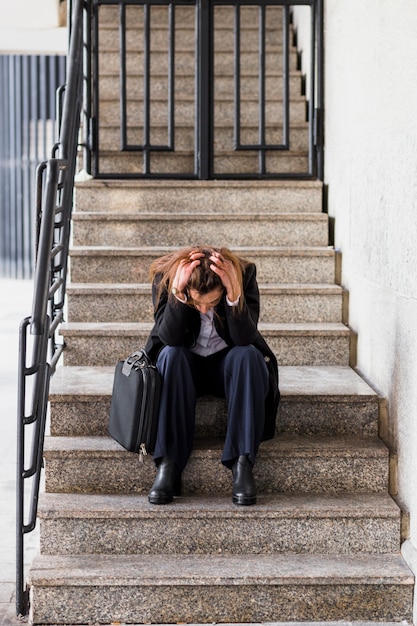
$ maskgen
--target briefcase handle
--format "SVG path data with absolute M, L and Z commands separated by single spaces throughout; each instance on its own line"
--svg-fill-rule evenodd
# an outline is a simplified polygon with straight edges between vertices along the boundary
M 124 362 L 122 369 L 122 373 L 128 378 L 133 368 L 137 369 L 141 367 L 154 367 L 151 362 L 145 350 L 141 349 L 128 356 Z

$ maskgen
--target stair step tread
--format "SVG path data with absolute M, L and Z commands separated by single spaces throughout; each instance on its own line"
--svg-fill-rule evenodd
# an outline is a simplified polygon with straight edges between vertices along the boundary
M 304 457 L 331 456 L 336 458 L 348 455 L 353 458 L 359 457 L 372 458 L 386 457 L 388 453 L 387 449 L 379 438 L 375 437 L 364 438 L 357 436 L 342 437 L 280 436 L 268 441 L 264 441 L 258 455 L 271 454 L 272 449 L 279 456 L 297 454 Z M 110 436 L 66 437 L 54 437 L 50 436 L 45 439 L 45 457 L 57 454 L 62 458 L 67 455 L 77 454 L 81 458 L 94 453 L 108 456 L 127 455 L 126 451 L 115 441 Z M 196 439 L 194 449 L 194 454 L 200 450 L 203 454 L 209 451 L 218 456 L 218 451 L 223 448 L 223 439 L 205 439 L 203 443 Z
M 295 119 L 290 122 L 289 127 L 291 131 L 301 130 L 305 130 L 309 128 L 308 122 L 303 120 Z M 221 119 L 217 119 L 215 125 L 215 130 L 219 132 L 223 129 L 229 130 L 233 130 L 233 126 L 229 123 Z M 120 126 L 116 125 L 113 120 L 106 120 L 104 121 L 100 121 L 100 129 L 104 129 L 108 130 L 113 129 L 117 129 L 120 133 Z M 279 131 L 283 127 L 281 123 L 271 121 L 267 126 L 267 129 L 271 131 L 274 130 Z M 194 128 L 185 122 L 180 120 L 176 126 L 176 132 L 187 129 Z M 244 131 L 255 130 L 259 127 L 255 123 L 251 123 L 249 119 L 244 126 Z M 153 130 L 162 129 L 166 130 L 166 124 L 157 120 L 152 126 Z M 138 123 L 134 121 L 129 124 L 129 129 L 140 129 L 143 127 Z M 100 180 L 112 180 L 104 177 Z M 234 100 L 230 99 L 230 104 L 232 104 Z M 122 181 L 129 179 L 120 179 Z M 258 182 L 255 178 L 254 181 Z M 229 102 L 227 99 L 225 102 Z
M 180 93 L 176 96 L 176 103 L 195 105 L 195 99 L 191 95 Z M 225 103 L 234 103 L 234 98 L 225 94 L 221 94 L 216 96 L 215 104 L 220 106 Z M 151 102 L 156 105 L 159 104 L 166 106 L 167 98 L 159 94 L 151 95 Z M 256 95 L 250 94 L 243 98 L 245 105 L 250 104 L 259 105 L 259 100 Z M 117 103 L 119 106 L 119 100 L 115 93 L 113 97 L 100 98 L 100 103 Z M 291 96 L 291 103 L 305 103 L 305 97 L 301 94 L 296 94 Z M 267 103 L 276 106 L 274 105 L 283 106 L 285 99 L 281 96 L 274 98 L 273 102 Z M 137 99 L 132 96 L 127 96 L 126 102 L 129 104 L 133 102 L 135 106 L 139 106 Z
M 154 245 L 159 242 L 166 245 L 187 246 L 191 241 L 214 240 L 229 242 L 229 246 L 234 249 L 237 245 L 244 245 L 249 241 L 262 245 L 267 240 L 277 245 L 312 245 L 325 246 L 328 240 L 328 216 L 322 213 L 282 213 L 228 214 L 180 212 L 176 213 L 147 212 L 140 213 L 136 212 L 131 213 L 87 212 L 75 213 L 73 217 L 74 232 L 73 239 L 75 244 L 86 245 L 110 245 L 119 243 L 123 245 Z
M 169 189 L 187 189 L 193 191 L 196 189 L 221 189 L 228 190 L 232 189 L 239 190 L 248 188 L 251 189 L 274 189 L 278 190 L 283 189 L 305 189 L 309 190 L 314 189 L 322 189 L 323 185 L 322 181 L 288 181 L 248 180 L 237 181 L 237 180 L 224 181 L 218 180 L 197 180 L 193 181 L 181 180 L 159 180 L 141 179 L 133 180 L 123 179 L 119 180 L 105 179 L 89 179 L 89 180 L 77 183 L 75 187 L 95 187 L 107 189 L 109 186 L 118 188 L 151 189 L 160 189 L 166 187 Z
M 260 206 L 263 210 L 268 207 L 275 211 L 321 211 L 322 197 L 322 183 L 315 181 L 261 181 L 255 180 L 243 181 L 229 180 L 230 186 L 223 181 L 192 181 L 166 180 L 113 180 L 115 181 L 92 179 L 77 183 L 77 212 L 83 209 L 91 211 L 92 206 L 103 211 L 137 211 L 150 207 L 154 210 L 163 210 L 167 205 L 171 211 L 175 212 L 192 202 L 197 208 L 208 212 L 228 208 L 236 212 L 255 212 Z
M 227 103 L 234 104 L 234 94 L 217 90 L 215 84 L 216 102 Z M 193 96 L 186 93 L 184 94 L 177 91 L 176 96 L 177 102 L 187 104 L 187 103 L 194 104 Z M 258 104 L 258 100 L 249 93 L 241 93 L 241 102 L 244 105 L 252 103 Z M 303 128 L 308 127 L 308 123 L 298 119 L 290 120 L 290 129 Z M 295 101 L 299 104 L 301 101 L 305 102 L 305 97 L 296 92 L 293 87 L 292 92 L 290 97 L 291 103 Z M 107 89 L 101 102 L 110 103 L 116 103 L 118 99 L 114 97 L 114 93 L 109 93 Z M 150 99 L 151 103 L 157 103 L 166 104 L 167 100 L 167 94 L 164 96 L 159 95 L 155 97 L 151 95 Z M 182 83 L 187 83 L 189 78 L 190 87 L 193 87 L 194 75 L 181 74 Z M 296 82 L 301 82 L 300 74 L 295 71 L 289 73 L 289 77 Z M 138 106 L 138 99 L 134 97 L 138 92 L 132 91 L 129 96 L 128 103 L 134 103 Z M 270 97 L 270 102 L 276 103 L 282 107 L 284 102 L 282 97 L 276 96 L 274 98 Z M 118 76 L 115 74 L 104 75 L 108 82 L 116 82 Z M 216 130 L 222 127 L 231 127 L 221 120 L 217 120 L 215 126 Z M 155 80 L 163 81 L 167 81 L 167 75 L 161 75 L 152 74 Z M 107 128 L 115 127 L 114 121 L 108 120 L 102 125 Z M 285 77 L 281 74 L 275 73 L 274 78 L 277 83 Z M 278 124 L 272 121 L 267 124 L 267 128 L 279 128 Z M 252 128 L 256 128 L 255 124 L 248 121 L 245 125 L 245 129 Z M 233 76 L 225 74 L 221 77 L 232 83 Z M 185 121 L 181 121 L 176 128 L 181 128 L 188 127 Z M 155 129 L 164 125 L 160 120 L 151 127 Z M 139 126 L 139 124 L 134 122 L 128 127 Z M 244 78 L 251 78 L 247 74 Z
M 400 514 L 399 508 L 388 494 L 345 494 L 336 496 L 320 494 L 274 494 L 258 496 L 257 504 L 242 510 L 232 504 L 230 497 L 212 496 L 184 497 L 176 499 L 171 506 L 161 508 L 150 505 L 146 496 L 118 494 L 105 495 L 95 494 L 62 494 L 42 493 L 39 506 L 39 518 L 44 519 L 58 519 L 66 517 L 77 519 L 137 519 L 163 516 L 163 520 L 176 519 L 199 518 L 203 519 L 215 517 L 220 519 L 237 518 L 254 518 L 258 521 L 262 518 L 285 519 L 307 518 L 324 519 L 339 517 L 357 518 L 372 517 L 398 519 Z
M 251 161 L 257 157 L 259 152 L 256 148 L 249 150 L 235 151 L 231 145 L 230 149 L 223 149 L 217 148 L 213 156 L 214 164 L 233 159 L 238 162 L 246 160 Z M 132 166 L 137 166 L 137 159 L 143 152 L 142 148 L 132 149 L 127 152 L 116 144 L 110 149 L 100 149 L 100 155 L 105 159 L 118 158 L 119 160 L 122 158 L 126 161 L 132 161 Z M 271 160 L 290 161 L 295 158 L 308 158 L 308 148 L 306 144 L 305 148 L 289 150 L 285 152 L 266 148 L 266 157 Z M 159 155 L 158 162 L 169 161 L 177 159 L 187 163 L 194 158 L 196 152 L 192 149 L 183 149 L 179 148 L 174 151 L 169 151 L 163 152 Z M 127 130 L 133 130 L 134 126 L 129 125 Z M 106 127 L 104 123 L 101 127 Z M 193 174 L 192 170 L 189 174 Z
M 258 455 L 254 473 L 259 495 L 281 492 L 302 493 L 388 493 L 388 451 L 376 434 L 366 437 L 354 435 L 291 436 L 283 435 L 262 443 Z M 45 440 L 44 456 L 46 460 L 46 492 L 111 493 L 134 493 L 147 494 L 155 477 L 155 466 L 151 456 L 145 456 L 142 463 L 138 463 L 138 456 L 128 452 L 104 432 L 99 436 L 50 436 Z M 220 462 L 225 437 L 197 436 L 190 459 L 183 475 L 183 494 L 230 494 L 231 484 L 230 472 Z
M 277 422 L 277 434 L 308 435 L 360 435 L 364 437 L 375 436 L 378 431 L 378 417 L 380 405 L 379 395 L 348 366 L 280 366 L 280 381 L 281 399 Z M 71 436 L 106 435 L 114 374 L 114 364 L 106 366 L 68 366 L 58 368 L 51 382 L 50 392 L 51 412 L 51 433 L 55 436 Z M 227 413 L 226 401 L 212 396 L 204 396 L 198 400 L 196 410 L 196 428 L 200 436 L 224 433 Z
M 271 255 L 278 256 L 296 256 L 313 257 L 319 255 L 324 256 L 333 257 L 335 253 L 334 248 L 330 246 L 304 246 L 300 247 L 294 246 L 267 246 L 252 248 L 238 246 L 234 246 L 232 251 L 243 256 L 248 256 L 255 254 L 258 256 L 267 256 Z M 73 246 L 71 249 L 71 254 L 85 255 L 92 254 L 105 256 L 122 254 L 127 255 L 131 255 L 162 256 L 179 248 L 176 246 L 128 246 L 108 246 Z
M 367 400 L 377 401 L 378 397 L 376 392 L 351 368 L 347 366 L 317 366 L 313 367 L 305 366 L 280 366 L 280 389 L 282 399 L 287 398 L 312 397 L 317 398 L 347 399 L 361 403 Z M 73 366 L 65 366 L 57 369 L 51 381 L 51 388 L 50 397 L 51 401 L 72 397 L 105 396 L 109 397 L 112 392 L 114 366 L 93 367 Z
M 210 496 L 197 494 L 175 498 L 171 506 L 157 507 L 149 504 L 147 495 L 128 495 L 42 494 L 39 504 L 39 516 L 42 521 L 41 550 L 43 554 L 198 554 L 312 554 L 316 553 L 337 554 L 383 554 L 399 550 L 400 509 L 386 493 L 373 494 L 329 496 L 324 494 L 296 494 L 286 495 L 282 493 L 258 494 L 256 505 L 243 509 L 232 504 L 230 493 Z
M 349 336 L 351 333 L 350 329 L 342 323 L 333 322 L 313 323 L 281 323 L 263 322 L 258 325 L 259 331 L 271 335 L 278 336 L 285 335 L 286 337 L 293 336 L 307 335 L 322 336 Z M 116 322 L 91 323 L 81 322 L 69 322 L 61 325 L 61 332 L 66 335 L 88 333 L 89 335 L 104 336 L 116 335 L 120 336 L 133 334 L 137 335 L 138 332 L 150 332 L 154 323 L 142 322 L 126 322 L 122 323 Z
M 261 294 L 272 295 L 292 293 L 298 293 L 304 295 L 323 293 L 329 295 L 339 295 L 343 292 L 343 288 L 339 285 L 322 283 L 312 284 L 290 284 L 270 283 L 268 284 L 258 283 L 259 290 Z M 149 296 L 151 289 L 151 283 L 127 283 L 123 284 L 119 283 L 72 283 L 67 286 L 67 294 L 83 294 L 86 292 L 90 293 L 93 291 L 103 294 L 130 293 L 143 293 Z
M 414 585 L 414 577 L 400 554 L 340 556 L 314 555 L 210 555 L 154 555 L 121 555 L 38 556 L 34 559 L 29 577 L 29 583 L 38 586 L 82 586 L 86 585 L 105 586 L 147 586 L 180 585 L 184 587 L 190 585 L 285 585 L 289 583 L 302 585 L 333 584 L 353 584 L 372 585 L 391 584 Z
M 321 213 L 313 213 L 309 212 L 303 213 L 287 213 L 283 212 L 277 213 L 266 212 L 250 213 L 228 213 L 222 212 L 221 214 L 209 213 L 197 213 L 193 211 L 183 212 L 152 212 L 130 213 L 88 212 L 85 211 L 72 214 L 74 221 L 88 221 L 95 220 L 100 221 L 131 222 L 149 221 L 154 222 L 159 221 L 180 222 L 186 220 L 200 221 L 204 223 L 211 221 L 227 221 L 227 220 L 240 222 L 245 221 L 250 222 L 263 220 L 272 222 L 277 221 L 304 222 L 328 222 L 328 215 Z
M 234 252 L 255 262 L 258 270 L 258 281 L 266 283 L 275 282 L 278 274 L 282 283 L 292 284 L 297 283 L 308 283 L 315 284 L 319 282 L 333 284 L 340 273 L 339 257 L 332 246 L 279 246 L 257 247 L 233 246 Z M 128 246 L 124 245 L 72 246 L 70 251 L 72 280 L 77 283 L 89 283 L 93 276 L 102 283 L 115 282 L 123 284 L 135 282 L 144 282 L 148 280 L 150 263 L 156 258 L 177 250 L 178 246 L 152 246 L 148 248 L 135 244 Z

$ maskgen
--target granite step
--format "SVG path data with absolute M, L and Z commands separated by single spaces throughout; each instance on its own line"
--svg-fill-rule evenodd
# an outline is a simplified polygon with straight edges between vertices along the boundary
M 279 368 L 281 398 L 276 425 L 276 434 L 293 435 L 343 436 L 373 437 L 377 435 L 379 414 L 382 423 L 385 413 L 385 404 L 354 370 L 348 367 L 284 367 Z M 50 431 L 53 436 L 92 436 L 107 435 L 107 427 L 113 383 L 114 367 L 67 367 L 59 367 L 51 381 L 50 398 Z M 227 411 L 225 400 L 207 396 L 198 400 L 196 415 L 196 434 L 201 437 L 208 435 L 224 436 Z
M 128 495 L 42 494 L 38 514 L 41 521 L 41 553 L 46 555 L 111 554 L 306 554 L 318 553 L 337 555 L 360 553 L 381 554 L 399 552 L 400 522 L 400 510 L 391 498 L 384 494 L 369 494 L 332 496 L 289 494 L 275 494 L 259 496 L 256 505 L 244 510 L 233 505 L 230 497 L 211 496 L 199 497 L 177 497 L 171 506 L 157 507 L 150 505 L 146 496 Z
M 195 69 L 195 52 L 186 49 L 176 48 L 175 53 L 175 75 L 194 75 Z M 118 51 L 107 51 L 100 48 L 98 56 L 98 63 L 100 68 L 106 68 L 106 75 L 120 75 L 120 55 Z M 229 47 L 229 51 L 219 51 L 218 54 L 214 53 L 215 75 L 232 74 L 234 70 L 234 52 Z M 125 57 L 127 74 L 129 78 L 143 75 L 144 61 L 144 53 L 140 51 L 133 51 L 127 50 Z M 150 62 L 150 74 L 168 74 L 168 51 L 163 49 L 153 50 Z M 240 57 L 241 66 L 245 68 L 245 72 L 251 74 L 259 72 L 259 55 L 254 51 L 242 51 Z M 280 62 L 283 57 L 278 45 L 272 53 L 275 57 L 273 67 L 269 63 L 267 77 L 282 75 L 282 66 Z M 298 70 L 298 55 L 295 49 L 291 49 L 289 56 L 289 71 L 294 72 Z
M 112 52 L 118 52 L 120 48 L 120 30 L 116 21 L 109 27 L 100 29 L 100 47 L 103 51 Z M 144 48 L 144 33 L 143 22 L 137 22 L 136 26 L 127 24 L 125 41 L 126 49 L 130 52 L 141 52 Z M 175 26 L 175 37 L 180 49 L 195 52 L 195 39 L 196 35 L 195 24 L 184 27 L 181 23 Z M 216 53 L 234 50 L 234 31 L 229 27 L 217 28 L 214 31 L 214 49 Z M 160 24 L 152 27 L 152 45 L 155 50 L 161 50 L 168 49 L 170 32 L 166 25 Z M 282 53 L 282 29 L 267 27 L 265 41 L 267 52 Z M 258 55 L 259 45 L 259 33 L 257 29 L 244 27 L 241 31 L 243 35 L 245 51 L 251 51 Z
M 175 122 L 181 125 L 187 125 L 194 126 L 195 108 L 196 108 L 194 99 L 187 100 L 182 96 L 175 102 Z M 221 101 L 217 99 L 214 105 L 214 126 L 224 124 L 233 126 L 235 113 L 235 108 L 232 100 Z M 100 99 L 100 125 L 112 124 L 120 118 L 120 103 L 118 99 L 108 101 Z M 259 105 L 258 100 L 248 100 L 241 103 L 240 123 L 243 128 L 257 121 L 259 114 Z M 126 111 L 128 122 L 128 128 L 132 125 L 142 125 L 144 118 L 144 104 L 132 98 L 126 102 Z M 154 97 L 151 102 L 151 115 L 152 123 L 167 123 L 168 118 L 167 107 L 167 99 Z M 283 122 L 284 101 L 266 102 L 265 112 L 269 127 Z M 306 106 L 305 99 L 301 96 L 297 99 L 293 99 L 291 103 L 291 121 L 296 122 L 306 122 Z
M 115 150 L 121 146 L 120 133 L 120 125 L 116 125 L 116 118 L 110 123 L 99 123 L 98 129 L 100 149 L 106 151 Z M 289 144 L 291 152 L 298 153 L 307 152 L 309 144 L 309 129 L 307 123 L 301 122 L 297 124 L 291 124 L 289 131 Z M 225 153 L 234 151 L 234 128 L 230 125 L 216 125 L 214 132 L 213 146 L 216 152 Z M 192 151 L 195 146 L 195 130 L 193 126 L 175 124 L 175 151 L 179 153 Z M 143 145 L 144 130 L 142 124 L 128 124 L 126 143 L 131 146 Z M 241 131 L 241 145 L 257 145 L 259 136 L 258 126 L 254 124 L 247 124 Z M 283 130 L 282 125 L 270 125 L 266 130 L 266 142 L 270 145 L 283 144 Z M 152 126 L 152 142 L 156 145 L 166 146 L 167 142 L 167 123 Z
M 377 437 L 308 437 L 280 436 L 261 444 L 254 470 L 254 474 L 259 494 L 286 493 L 319 493 L 323 494 L 360 493 L 386 493 L 388 489 L 388 450 Z M 144 457 L 142 462 L 138 462 L 138 455 L 126 451 L 116 442 L 109 437 L 48 437 L 45 441 L 45 469 L 46 491 L 53 493 L 133 493 L 147 495 L 154 480 L 156 470 L 151 456 Z M 221 438 L 196 440 L 192 455 L 183 474 L 183 494 L 231 495 L 231 473 L 220 461 L 223 442 Z
M 230 9 L 226 13 L 216 6 L 215 11 L 214 38 L 214 51 L 219 51 L 233 50 L 235 25 L 230 22 Z M 175 38 L 181 50 L 195 51 L 195 19 L 188 21 L 187 10 L 176 5 L 176 9 L 179 13 L 180 21 L 176 20 L 175 29 Z M 135 19 L 126 22 L 126 49 L 130 51 L 139 51 L 144 49 L 144 14 L 136 14 Z M 100 24 L 100 48 L 107 51 L 120 51 L 120 28 L 118 22 L 118 14 L 115 14 L 115 20 L 106 24 Z M 256 26 L 257 14 L 250 14 L 256 20 L 251 23 L 248 15 L 244 15 L 245 8 L 241 14 L 241 29 L 242 43 L 246 51 L 259 52 L 259 31 Z M 157 21 L 152 14 L 152 44 L 155 49 L 162 49 L 168 46 L 170 32 L 167 13 L 160 15 Z M 270 19 L 266 22 L 265 33 L 265 44 L 268 51 L 283 47 L 283 30 L 280 22 L 275 22 Z M 227 23 L 222 22 L 224 17 Z M 155 10 L 154 4 L 151 12 Z M 181 20 L 185 18 L 185 23 Z
M 332 247 L 317 247 L 291 248 L 266 246 L 255 248 L 234 246 L 233 251 L 257 264 L 257 277 L 259 282 L 268 283 L 278 281 L 282 284 L 303 283 L 325 283 L 332 284 L 340 277 L 336 262 L 339 257 Z M 149 269 L 152 262 L 158 257 L 176 250 L 176 246 L 123 247 L 77 246 L 71 248 L 71 280 L 76 283 L 94 282 L 130 284 L 149 281 Z M 224 245 L 216 239 L 216 243 L 205 242 L 209 245 Z
M 263 622 L 309 620 L 313 615 L 316 620 L 411 620 L 413 585 L 412 573 L 398 554 L 341 556 L 321 555 L 173 555 L 168 559 L 163 555 L 118 555 L 40 556 L 35 559 L 30 574 L 32 601 L 30 620 L 33 624 L 140 623 L 166 623 Z
M 292 324 L 263 322 L 259 324 L 258 328 L 276 355 L 281 365 L 352 365 L 355 358 L 355 337 L 346 325 L 339 323 L 306 323 Z M 152 328 L 152 323 L 66 323 L 61 326 L 60 333 L 64 338 L 66 345 L 64 356 L 64 365 L 82 365 L 86 366 L 113 365 L 119 360 L 124 358 L 139 347 L 144 345 Z
M 100 171 L 102 175 L 109 176 L 116 174 L 131 175 L 135 174 L 140 175 L 147 173 L 145 169 L 142 152 L 133 150 L 126 152 L 121 150 L 107 151 L 102 150 L 100 154 Z M 156 151 L 152 153 L 150 164 L 150 172 L 154 175 L 185 175 L 191 178 L 195 173 L 195 151 L 185 152 Z M 250 176 L 259 175 L 259 153 L 252 151 L 231 152 L 223 154 L 215 154 L 213 158 L 213 167 L 214 175 L 233 175 L 237 172 Z M 308 176 L 308 155 L 306 151 L 293 152 L 267 151 L 265 156 L 266 162 L 266 174 L 295 174 Z
M 119 20 L 119 8 L 115 5 L 100 5 L 98 9 L 100 28 L 116 28 Z M 233 29 L 235 16 L 233 7 L 223 6 L 215 6 L 215 30 Z M 195 5 L 175 5 L 176 24 L 184 28 L 195 29 Z M 259 12 L 257 7 L 248 6 L 240 8 L 240 25 L 246 30 L 252 30 L 257 33 L 258 29 Z M 143 8 L 139 5 L 126 5 L 126 20 L 128 30 L 140 24 L 143 19 Z M 268 11 L 269 20 L 266 25 L 267 34 L 274 27 L 273 32 L 279 31 L 282 23 L 283 12 L 282 8 L 269 6 Z M 168 14 L 166 6 L 152 5 L 152 31 L 162 24 L 166 24 Z
M 264 243 L 275 246 L 326 246 L 328 238 L 328 217 L 324 214 L 309 213 L 247 214 L 232 215 L 228 214 L 218 215 L 211 213 L 148 213 L 134 214 L 81 212 L 73 214 L 73 242 L 75 246 L 156 246 L 189 246 L 190 242 L 227 241 L 230 248 L 244 245 L 248 241 L 260 246 Z
M 133 284 L 73 283 L 67 287 L 68 303 L 68 318 L 73 322 L 111 322 L 116 319 L 121 322 L 150 321 L 154 318 L 150 284 Z M 343 314 L 343 301 L 348 296 L 339 285 L 294 285 L 260 284 L 259 288 L 261 299 L 260 322 L 280 322 L 287 323 L 341 322 L 346 320 Z
M 116 75 L 106 75 L 106 68 L 101 68 L 99 80 L 100 96 L 105 100 L 111 100 L 117 94 L 120 87 L 120 78 Z M 229 73 L 216 76 L 214 83 L 214 97 L 233 100 L 234 96 L 234 73 Z M 174 91 L 177 97 L 185 97 L 191 99 L 195 97 L 195 79 L 194 75 L 181 74 L 176 77 Z M 253 98 L 253 94 L 258 92 L 259 86 L 259 77 L 247 72 L 242 68 L 244 79 L 240 86 L 240 96 L 243 101 Z M 157 73 L 152 76 L 150 88 L 151 99 L 157 95 L 161 98 L 167 98 L 168 92 L 167 74 Z M 273 80 L 268 80 L 266 86 L 266 100 L 282 98 L 284 86 L 284 77 L 282 73 L 276 72 Z M 127 94 L 130 98 L 143 99 L 143 78 L 136 75 L 135 79 L 130 77 L 126 86 Z M 290 98 L 299 98 L 302 94 L 302 79 L 300 71 L 294 71 L 289 74 L 289 88 Z
M 175 5 L 175 36 L 177 45 L 183 49 L 195 50 L 196 17 L 194 5 L 187 6 Z M 214 9 L 214 21 L 213 28 L 215 49 L 217 44 L 224 49 L 230 49 L 230 37 L 234 34 L 236 26 L 234 7 L 217 5 Z M 135 50 L 143 49 L 143 42 L 145 17 L 144 10 L 139 6 L 126 6 L 126 47 Z M 241 5 L 239 14 L 240 30 L 242 34 L 242 44 L 251 45 L 256 51 L 259 46 L 259 12 L 256 6 L 247 6 Z M 158 49 L 167 43 L 166 39 L 170 29 L 168 6 L 158 6 L 154 4 L 151 8 L 152 43 L 154 48 Z M 267 19 L 265 25 L 265 43 L 268 48 L 273 48 L 278 45 L 282 46 L 284 31 L 282 21 L 283 17 L 282 8 L 277 6 L 269 5 L 267 11 Z M 101 34 L 100 41 L 101 48 L 119 50 L 118 44 L 120 36 L 119 11 L 116 9 L 111 20 L 109 14 L 105 17 L 100 13 L 99 28 Z M 294 37 L 294 28 L 289 23 L 290 37 Z M 112 8 L 105 9 L 110 12 Z
M 76 212 L 139 213 L 155 213 L 160 212 L 183 213 L 187 211 L 197 214 L 218 214 L 224 212 L 231 214 L 251 214 L 256 215 L 262 212 L 273 213 L 322 213 L 323 183 L 316 181 L 230 181 L 128 180 L 112 181 L 95 179 L 76 184 Z

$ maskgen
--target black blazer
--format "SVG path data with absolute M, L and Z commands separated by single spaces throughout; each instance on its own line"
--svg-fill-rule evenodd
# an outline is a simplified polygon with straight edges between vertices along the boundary
M 259 316 L 259 292 L 256 276 L 256 267 L 253 263 L 246 267 L 243 277 L 243 287 L 245 298 L 243 310 L 239 313 L 234 308 L 227 305 L 225 293 L 215 309 L 216 314 L 214 318 L 217 332 L 229 346 L 254 345 L 264 356 L 269 372 L 269 389 L 266 400 L 265 426 L 262 440 L 274 437 L 276 414 L 280 396 L 278 382 L 278 366 L 276 358 L 257 328 Z M 182 304 L 164 288 L 154 315 L 155 323 L 147 342 L 145 348 L 152 361 L 155 362 L 160 351 L 165 345 L 193 347 L 200 332 L 200 313 L 192 307 Z M 155 307 L 157 290 L 161 276 L 157 275 L 152 286 L 152 295 Z

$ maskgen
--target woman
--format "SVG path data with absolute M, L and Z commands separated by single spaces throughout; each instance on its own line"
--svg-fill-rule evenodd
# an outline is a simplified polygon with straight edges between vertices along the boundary
M 158 469 L 155 481 L 149 494 L 149 502 L 153 504 L 166 504 L 181 493 L 181 474 L 191 454 L 193 443 L 196 397 L 207 394 L 226 398 L 228 406 L 227 430 L 221 462 L 233 471 L 233 502 L 238 505 L 252 505 L 257 501 L 252 469 L 260 441 L 274 437 L 275 420 L 279 397 L 277 360 L 257 329 L 259 314 L 259 296 L 255 265 L 239 257 L 226 248 L 201 247 L 197 246 L 177 251 L 158 259 L 151 265 L 151 274 L 155 324 L 145 348 L 162 375 L 163 382 L 154 459 Z

